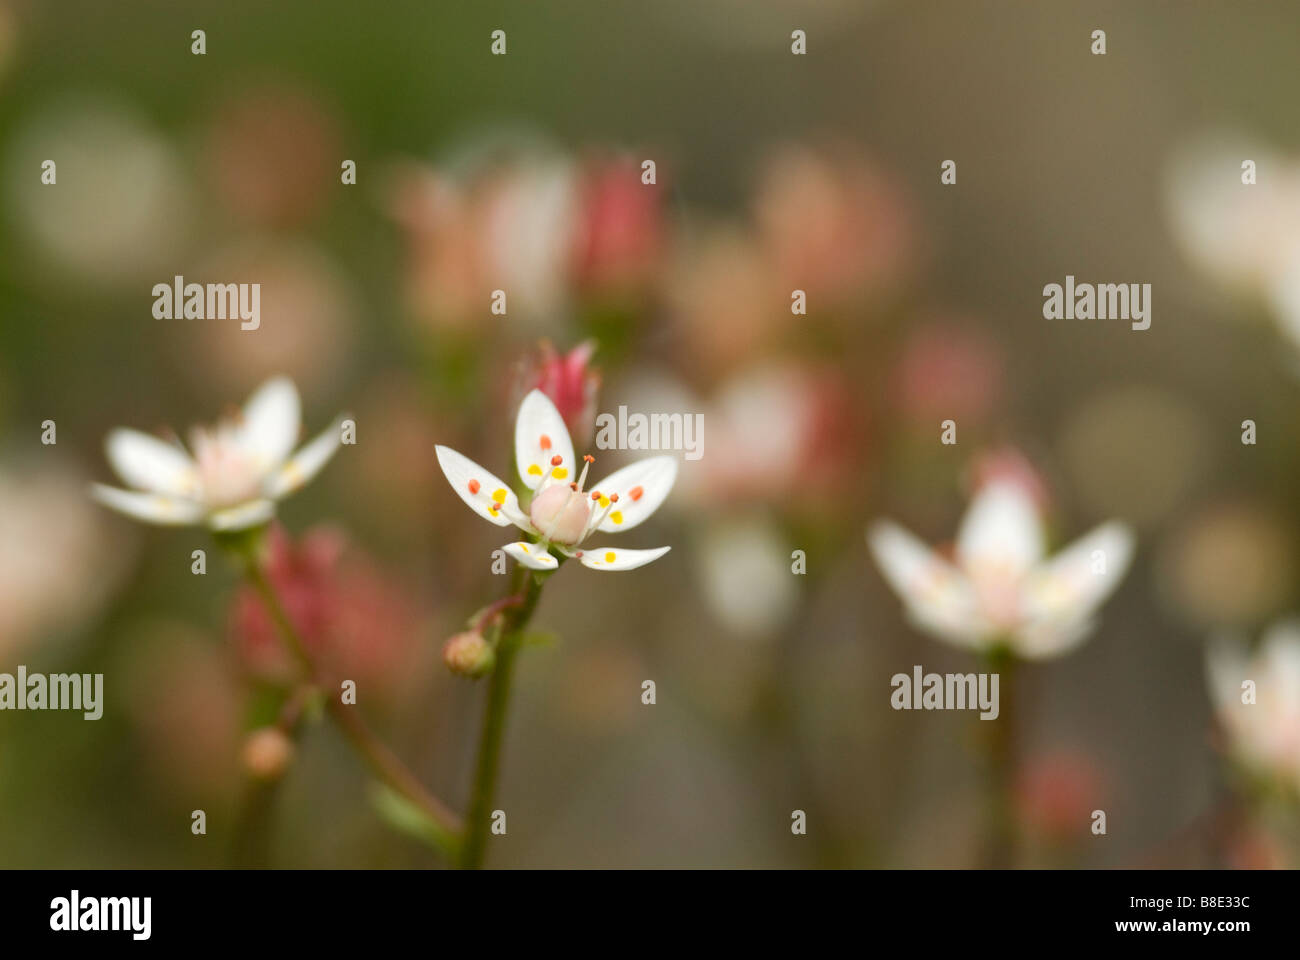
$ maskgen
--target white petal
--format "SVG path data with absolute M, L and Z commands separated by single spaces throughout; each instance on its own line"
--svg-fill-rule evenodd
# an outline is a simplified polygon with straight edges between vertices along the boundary
M 666 554 L 672 548 L 665 546 L 658 548 L 642 550 L 596 547 L 586 548 L 574 554 L 584 566 L 597 570 L 616 571 L 623 571 L 635 569 L 651 562 Z
M 605 497 L 617 493 L 620 499 L 598 527 L 603 532 L 614 532 L 632 528 L 645 521 L 664 502 L 676 479 L 678 462 L 675 457 L 663 455 L 645 459 L 618 470 L 600 482 L 589 487 L 592 492 L 598 491 Z M 605 512 L 605 499 L 592 506 L 596 511 L 594 518 Z
M 542 570 L 552 570 L 558 567 L 558 561 L 542 545 L 520 541 L 504 545 L 502 549 L 522 565 L 531 569 Z
M 1041 660 L 1063 656 L 1077 647 L 1095 631 L 1096 621 L 1090 618 L 1079 620 L 1044 620 L 1024 624 L 1011 638 L 1011 647 L 1017 656 L 1026 660 Z
M 549 472 L 556 480 L 567 481 L 576 480 L 574 451 L 568 431 L 560 414 L 550 399 L 539 390 L 532 390 L 523 400 L 517 417 L 515 435 L 515 452 L 517 469 L 522 480 L 529 489 L 535 490 Z M 552 466 L 554 456 L 562 458 L 559 466 Z
M 191 501 L 159 494 L 128 491 L 100 484 L 92 484 L 91 496 L 104 505 L 136 519 L 151 523 L 167 525 L 187 525 L 200 522 L 204 512 L 201 506 Z
M 1300 622 L 1290 619 L 1279 623 L 1268 630 L 1260 646 L 1259 657 L 1268 676 L 1271 694 L 1277 697 L 1278 704 L 1285 704 L 1296 729 L 1300 729 Z
M 1134 536 L 1124 524 L 1113 522 L 1098 527 L 1028 574 L 1022 584 L 1021 613 L 1027 625 L 1016 651 L 1031 659 L 1059 655 L 1082 640 L 1097 608 L 1120 583 L 1130 564 L 1134 548 Z
M 268 477 L 264 485 L 265 495 L 273 499 L 279 499 L 298 490 L 312 479 L 334 455 L 341 443 L 341 418 L 303 447 Z
M 209 516 L 208 523 L 211 529 L 218 531 L 232 531 L 260 525 L 269 521 L 274 515 L 275 506 L 274 501 L 267 499 L 257 499 L 241 505 L 218 511 Z
M 436 451 L 439 464 L 452 488 L 474 512 L 498 526 L 513 524 L 531 532 L 531 526 L 519 507 L 517 497 L 505 482 L 473 461 L 446 446 L 438 445 Z
M 241 445 L 256 461 L 261 470 L 270 471 L 280 465 L 289 455 L 297 442 L 301 424 L 301 405 L 295 385 L 286 377 L 275 377 L 258 388 L 245 404 L 239 436 Z
M 195 465 L 189 456 L 177 446 L 139 431 L 119 428 L 108 433 L 105 445 L 107 458 L 115 471 L 128 485 L 142 490 L 176 496 L 193 496 L 197 488 L 197 477 Z
M 907 531 L 887 520 L 872 525 L 867 534 L 868 544 L 885 579 L 904 601 L 910 618 L 917 626 L 940 639 L 965 647 L 978 648 L 993 635 L 993 627 L 980 612 L 976 592 L 967 577 Z
M 958 563 L 969 574 L 978 579 L 989 575 L 1007 580 L 1019 579 L 1041 560 L 1043 549 L 1043 534 L 1037 506 L 1028 490 L 1019 483 L 1000 481 L 990 483 L 977 493 L 964 518 L 957 537 L 956 552 Z

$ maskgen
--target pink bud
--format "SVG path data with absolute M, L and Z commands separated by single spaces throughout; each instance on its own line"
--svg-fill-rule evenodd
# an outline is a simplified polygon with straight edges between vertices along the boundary
M 251 776 L 263 779 L 272 779 L 281 775 L 291 759 L 294 749 L 292 741 L 284 732 L 274 727 L 266 727 L 253 731 L 245 740 L 242 756 L 244 766 Z
M 467 631 L 452 636 L 445 644 L 443 650 L 443 659 L 449 669 L 454 673 L 474 678 L 480 677 L 490 672 L 495 664 L 495 654 L 492 647 L 478 631 Z
M 565 354 L 560 354 L 549 341 L 542 341 L 534 355 L 524 362 L 521 376 L 518 384 L 520 397 L 533 389 L 539 389 L 550 398 L 563 418 L 576 446 L 581 448 L 589 442 L 594 431 L 596 395 L 600 384 L 600 373 L 589 365 L 597 344 L 588 339 Z

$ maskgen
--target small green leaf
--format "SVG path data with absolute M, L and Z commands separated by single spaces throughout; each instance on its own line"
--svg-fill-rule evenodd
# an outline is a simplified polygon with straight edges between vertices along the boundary
M 370 799 L 379 816 L 393 828 L 434 848 L 448 858 L 454 860 L 458 842 L 457 838 L 431 819 L 418 807 L 385 785 L 378 783 L 371 783 Z

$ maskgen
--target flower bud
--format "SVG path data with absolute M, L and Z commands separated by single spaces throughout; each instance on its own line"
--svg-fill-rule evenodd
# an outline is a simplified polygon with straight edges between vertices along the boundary
M 596 348 L 595 341 L 585 341 L 564 354 L 559 353 L 549 341 L 543 341 L 534 353 L 522 364 L 516 386 L 520 398 L 531 389 L 539 389 L 551 399 L 564 420 L 576 446 L 583 447 L 589 443 L 594 431 L 596 412 L 596 396 L 600 382 L 600 374 L 590 363 Z
M 445 644 L 443 650 L 443 660 L 452 672 L 473 678 L 481 677 L 493 669 L 495 662 L 495 653 L 493 648 L 479 632 L 472 630 L 453 635 Z
M 265 727 L 252 732 L 245 740 L 242 757 L 244 766 L 251 776 L 261 779 L 274 779 L 283 773 L 293 755 L 294 745 L 290 738 L 282 731 L 275 727 Z

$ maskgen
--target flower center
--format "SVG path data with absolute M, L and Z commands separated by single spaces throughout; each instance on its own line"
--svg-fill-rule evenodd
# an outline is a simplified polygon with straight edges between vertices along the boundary
M 534 525 L 548 540 L 567 545 L 578 544 L 585 535 L 590 517 L 589 499 L 570 485 L 554 484 L 540 491 L 532 500 L 529 510 L 530 519 Z
M 981 608 L 990 621 L 1005 629 L 1011 629 L 1018 625 L 1023 616 L 1021 591 L 1022 575 L 1005 563 L 991 562 L 978 565 L 971 575 Z
M 201 429 L 195 430 L 192 440 L 203 501 L 210 507 L 227 507 L 244 503 L 259 496 L 263 471 L 256 460 L 240 444 L 235 430 L 229 424 L 223 424 L 212 430 Z
M 566 546 L 577 546 L 609 516 L 617 523 L 623 523 L 622 514 L 616 508 L 619 498 L 617 492 L 606 495 L 594 489 L 589 496 L 584 491 L 588 471 L 595 458 L 590 455 L 583 456 L 584 465 L 578 480 L 567 484 L 550 482 L 568 475 L 560 455 L 551 458 L 552 470 L 546 474 L 534 494 L 529 510 L 530 519 L 544 541 L 560 543 Z M 637 500 L 644 494 L 640 486 L 633 489 L 633 499 Z M 549 440 L 544 437 L 543 449 L 549 448 Z M 598 506 L 603 510 L 598 516 L 594 512 Z

